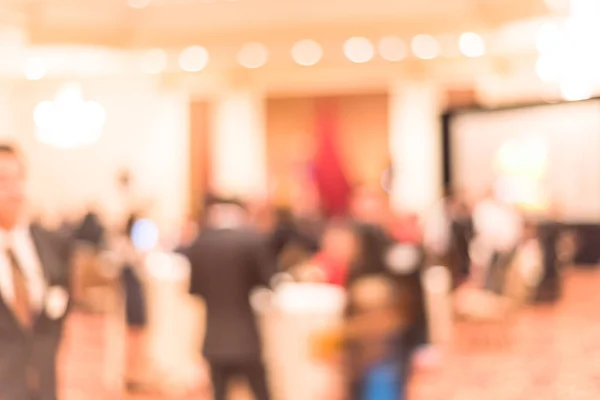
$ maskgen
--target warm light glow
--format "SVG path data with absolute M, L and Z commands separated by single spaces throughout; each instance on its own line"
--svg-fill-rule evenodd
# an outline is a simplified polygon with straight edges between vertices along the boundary
M 260 43 L 248 43 L 242 47 L 238 54 L 238 62 L 243 66 L 247 68 L 252 69 L 258 68 L 266 64 L 269 56 L 269 52 L 268 48 L 264 45 Z
M 498 176 L 496 187 L 504 200 L 530 209 L 535 209 L 543 207 L 545 200 L 543 190 L 543 181 L 548 165 L 548 150 L 547 145 L 543 138 L 534 136 L 518 138 L 512 138 L 508 140 L 501 146 L 496 155 L 495 165 Z
M 388 36 L 381 38 L 378 48 L 381 57 L 388 61 L 395 62 L 401 61 L 406 58 L 408 51 L 407 45 L 405 43 L 401 38 L 394 36 Z
M 466 32 L 461 35 L 459 42 L 459 47 L 462 54 L 468 57 L 473 58 L 483 56 L 485 53 L 485 43 L 481 36 L 475 33 L 471 32 Z
M 439 43 L 436 38 L 430 35 L 422 34 L 414 37 L 411 42 L 411 48 L 413 52 L 418 58 L 427 60 L 436 58 L 440 52 L 440 47 Z
M 563 33 L 558 25 L 552 22 L 548 22 L 541 26 L 537 36 L 536 44 L 538 52 L 543 53 L 556 52 L 561 50 L 564 41 L 564 37 Z
M 67 84 L 59 91 L 54 100 L 50 101 L 44 101 L 38 104 L 34 111 L 34 120 L 36 127 L 36 137 L 41 142 L 59 148 L 72 148 L 91 145 L 95 143 L 100 139 L 105 121 L 105 112 L 102 106 L 95 101 L 84 101 L 81 87 L 77 84 Z
M 292 47 L 291 54 L 295 62 L 303 66 L 310 66 L 314 65 L 320 61 L 323 55 L 323 51 L 320 45 L 316 42 L 312 40 L 306 39 L 298 42 Z
M 564 61 L 561 57 L 557 57 L 549 55 L 541 55 L 538 59 L 536 66 L 536 72 L 539 78 L 545 81 L 557 81 L 563 76 L 564 72 Z
M 592 94 L 590 86 L 584 79 L 578 79 L 570 78 L 561 83 L 560 88 L 561 94 L 564 100 L 570 101 L 574 101 L 585 100 L 591 98 Z
M 129 7 L 136 9 L 143 9 L 147 7 L 151 4 L 151 0 L 127 0 L 127 3 Z
M 179 64 L 182 70 L 189 72 L 196 72 L 200 71 L 205 68 L 209 60 L 209 56 L 208 52 L 204 47 L 200 46 L 192 46 L 182 51 L 179 57 Z
M 535 137 L 529 137 L 525 138 L 513 138 L 506 141 L 500 148 L 496 156 L 496 164 L 497 172 L 501 174 L 508 174 L 525 175 L 534 178 L 541 178 L 545 174 L 548 163 L 548 151 L 546 143 L 543 139 Z
M 31 58 L 28 62 L 25 68 L 25 77 L 29 80 L 39 80 L 45 77 L 47 72 L 45 59 L 41 58 Z
M 348 59 L 352 62 L 357 63 L 364 63 L 370 61 L 374 56 L 375 51 L 373 46 L 369 39 L 362 37 L 354 37 L 347 40 L 344 45 L 344 53 Z
M 569 0 L 546 0 L 544 1 L 547 7 L 550 11 L 559 12 L 565 11 L 568 10 L 569 6 Z
M 142 61 L 142 68 L 145 73 L 152 74 L 158 74 L 164 71 L 166 67 L 167 63 L 167 55 L 165 51 L 161 49 L 153 49 L 146 52 Z

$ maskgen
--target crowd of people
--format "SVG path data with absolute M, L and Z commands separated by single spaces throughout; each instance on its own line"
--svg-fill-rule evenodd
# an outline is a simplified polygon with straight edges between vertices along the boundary
M 185 226 L 179 245 L 173 250 L 186 256 L 191 266 L 190 294 L 203 297 L 207 308 L 206 331 L 203 354 L 209 365 L 215 400 L 225 399 L 229 382 L 237 375 L 246 376 L 256 400 L 270 399 L 268 380 L 263 362 L 261 337 L 250 301 L 250 294 L 257 286 L 271 286 L 275 274 L 286 273 L 298 282 L 318 282 L 343 287 L 348 296 L 343 328 L 338 334 L 336 347 L 340 354 L 349 399 L 397 399 L 397 393 L 404 393 L 411 371 L 411 359 L 415 351 L 430 342 L 422 275 L 431 266 L 443 266 L 449 273 L 455 293 L 478 291 L 499 298 L 507 297 L 509 277 L 516 268 L 527 288 L 534 288 L 546 273 L 536 225 L 526 218 L 513 206 L 503 202 L 492 192 L 471 204 L 459 195 L 448 193 L 423 219 L 411 214 L 397 216 L 390 208 L 387 194 L 379 188 L 359 187 L 352 192 L 345 212 L 329 215 L 323 214 L 318 201 L 292 203 L 288 208 L 254 207 L 237 199 L 209 197 L 203 206 L 202 218 Z M 131 234 L 143 213 L 131 213 L 119 235 L 109 234 L 98 215 L 91 211 L 76 225 L 64 225 L 56 233 L 29 223 L 25 209 L 25 167 L 17 151 L 9 146 L 0 146 L 0 238 L 6 250 L 0 258 L 0 292 L 3 300 L 0 312 L 0 399 L 56 400 L 56 369 L 54 363 L 68 304 L 84 307 L 73 285 L 69 286 L 69 249 L 85 247 L 92 255 L 109 246 L 121 255 L 119 275 L 127 293 L 127 316 L 130 327 L 142 330 L 146 322 L 143 286 L 143 251 L 134 245 Z M 133 372 L 128 387 L 134 391 L 144 387 L 140 379 Z M 468 306 L 461 308 L 464 314 L 471 312 Z M 384 387 L 395 397 L 386 397 Z

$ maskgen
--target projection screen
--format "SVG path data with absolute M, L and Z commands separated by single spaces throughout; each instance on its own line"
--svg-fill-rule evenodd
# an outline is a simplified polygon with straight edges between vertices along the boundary
M 471 193 L 480 193 L 491 186 L 504 181 L 506 174 L 511 176 L 511 182 L 522 189 L 521 196 L 543 197 L 547 204 L 559 205 L 564 220 L 576 222 L 600 222 L 600 101 L 593 101 L 553 104 L 489 111 L 468 111 L 456 114 L 450 119 L 450 158 L 453 186 Z M 532 189 L 528 182 L 538 179 L 539 191 Z M 530 189 L 527 194 L 523 194 L 526 186 Z

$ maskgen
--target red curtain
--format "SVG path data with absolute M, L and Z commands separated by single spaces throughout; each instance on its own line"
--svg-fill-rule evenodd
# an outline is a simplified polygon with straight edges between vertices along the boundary
M 320 195 L 323 210 L 328 217 L 344 215 L 347 211 L 351 188 L 345 174 L 339 153 L 336 139 L 338 132 L 337 122 L 338 118 L 337 110 L 332 100 L 324 101 L 317 103 L 316 118 L 316 125 L 315 129 L 317 138 L 317 144 L 315 157 L 313 166 L 315 182 Z

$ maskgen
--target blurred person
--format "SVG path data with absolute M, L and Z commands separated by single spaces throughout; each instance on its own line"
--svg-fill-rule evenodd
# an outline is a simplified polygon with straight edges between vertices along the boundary
M 61 341 L 63 324 L 69 301 L 69 246 L 57 236 L 36 225 L 30 224 L 26 211 L 26 198 L 25 194 L 26 170 L 24 163 L 16 149 L 9 145 L 0 145 L 0 243 L 1 247 L 0 260 L 0 400 L 57 400 L 57 381 L 56 360 L 58 348 Z
M 307 260 L 319 251 L 319 245 L 326 222 L 320 209 L 320 201 L 318 193 L 314 185 L 305 184 L 292 196 L 293 199 L 289 207 L 281 207 L 276 210 L 275 219 L 275 225 L 271 240 L 274 253 L 278 259 L 281 270 L 286 270 Z
M 483 268 L 484 285 L 486 289 L 498 294 L 502 292 L 505 272 L 522 237 L 524 224 L 522 216 L 516 208 L 509 204 L 500 200 L 493 189 L 488 189 L 482 200 L 476 204 L 473 213 L 473 222 L 474 232 L 481 256 L 479 268 Z
M 106 230 L 94 205 L 88 209 L 80 224 L 76 229 L 74 233 L 74 238 L 75 240 L 86 244 L 97 250 L 104 244 Z
M 125 313 L 127 328 L 127 333 L 125 369 L 125 383 L 127 391 L 132 392 L 148 391 L 150 385 L 147 379 L 146 363 L 147 365 L 146 342 L 147 309 L 143 282 L 145 277 L 143 252 L 135 246 L 133 237 L 137 222 L 141 219 L 138 213 L 132 213 L 127 219 L 123 233 L 117 242 L 116 249 L 121 259 L 120 279 L 125 297 Z
M 309 264 L 315 266 L 321 271 L 324 282 L 334 285 L 345 286 L 346 280 L 351 264 L 356 257 L 358 249 L 357 237 L 351 225 L 337 221 L 333 221 L 325 230 L 321 243 L 321 250 L 314 256 Z
M 469 243 L 473 235 L 473 230 L 471 214 L 465 202 L 451 190 L 447 190 L 445 195 L 427 214 L 424 225 L 424 246 L 428 256 L 428 265 L 443 265 L 448 267 L 452 273 L 454 287 L 458 286 L 468 276 L 470 260 L 468 252 Z
M 356 280 L 349 288 L 349 300 L 353 305 L 354 313 L 345 320 L 343 331 L 343 349 L 348 385 L 348 399 L 353 400 L 403 400 L 405 388 L 405 356 L 404 339 L 406 327 L 405 309 L 402 305 L 402 295 L 393 279 L 385 275 L 369 275 Z
M 203 348 L 203 354 L 210 366 L 211 378 L 215 400 L 225 400 L 229 384 L 233 378 L 241 376 L 246 378 L 256 400 L 268 400 L 270 397 L 265 369 L 262 359 L 262 342 L 257 322 L 250 301 L 250 294 L 256 287 L 269 285 L 272 277 L 276 271 L 274 259 L 270 256 L 268 245 L 263 236 L 247 227 L 248 214 L 243 206 L 233 201 L 213 199 L 207 208 L 206 226 L 191 245 L 181 251 L 189 260 L 191 264 L 190 293 L 202 297 L 205 301 L 207 313 L 206 322 L 206 333 Z
M 416 213 L 406 213 L 399 216 L 394 222 L 391 229 L 392 236 L 398 241 L 404 243 L 421 244 L 423 238 L 423 234 L 419 217 Z
M 360 187 L 354 191 L 350 206 L 350 216 L 355 228 L 358 239 L 360 250 L 353 263 L 348 280 L 348 284 L 362 275 L 376 273 L 381 273 L 387 270 L 385 256 L 393 240 L 386 230 L 386 226 L 388 221 L 389 211 L 387 200 L 381 191 L 367 187 Z

